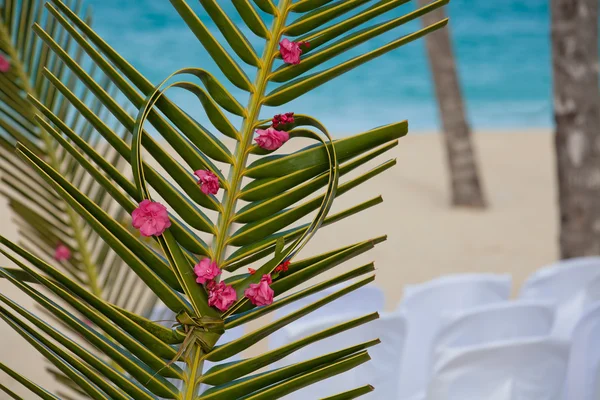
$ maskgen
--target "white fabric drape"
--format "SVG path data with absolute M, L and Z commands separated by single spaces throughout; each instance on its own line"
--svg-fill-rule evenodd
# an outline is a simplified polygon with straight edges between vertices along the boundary
M 443 321 L 444 314 L 453 311 L 465 310 L 469 308 L 485 304 L 506 301 L 509 296 L 512 278 L 508 275 L 484 274 L 461 274 L 443 277 L 423 284 L 407 286 L 404 293 L 404 299 L 400 306 L 400 310 L 406 315 L 408 327 L 405 349 L 399 377 L 399 391 L 401 399 L 413 396 L 424 391 L 428 383 L 430 370 L 430 359 L 433 341 L 437 335 Z
M 427 393 L 425 400 L 561 400 L 568 357 L 568 348 L 567 343 L 547 337 L 548 338 L 525 339 L 468 348 L 458 353 L 436 366 Z
M 600 399 L 600 301 L 592 306 L 575 327 L 571 343 L 569 362 L 567 374 L 566 393 L 565 400 L 596 400 Z

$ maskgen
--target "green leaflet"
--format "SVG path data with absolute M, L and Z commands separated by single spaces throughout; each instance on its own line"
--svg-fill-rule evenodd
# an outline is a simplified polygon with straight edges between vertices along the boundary
M 250 345 L 266 337 L 271 333 L 321 307 L 339 298 L 344 295 L 365 285 L 373 281 L 374 276 L 364 279 L 337 291 L 302 308 L 278 320 L 268 324 L 263 327 L 225 344 L 216 347 L 207 357 L 211 361 L 220 361 L 230 357 L 246 349 Z
M 313 52 L 306 57 L 301 64 L 294 66 L 285 65 L 281 67 L 272 74 L 270 80 L 277 82 L 286 82 L 318 66 L 336 56 L 342 54 L 346 51 L 366 42 L 371 39 L 398 27 L 446 4 L 449 0 L 440 0 L 413 12 L 391 20 L 384 22 L 349 35 L 320 51 Z
M 300 363 L 294 364 L 287 367 L 261 374 L 255 375 L 230 382 L 230 383 L 212 388 L 203 393 L 199 399 L 206 400 L 211 399 L 238 399 L 253 392 L 264 393 L 261 389 L 269 387 L 278 382 L 282 382 L 281 386 L 277 384 L 277 390 L 268 394 L 276 398 L 283 394 L 282 387 L 292 379 L 297 378 L 300 385 L 288 386 L 289 393 L 309 384 L 306 378 L 320 380 L 333 376 L 369 360 L 367 352 L 359 350 L 378 344 L 374 341 L 348 348 Z M 315 370 L 323 372 L 321 367 L 327 365 L 332 368 L 324 373 L 313 374 Z M 353 360 L 349 363 L 344 361 Z
M 249 0 L 233 0 L 232 2 L 235 7 L 242 18 L 250 30 L 256 35 L 265 39 L 270 39 L 270 33 L 268 29 L 265 25 L 260 16 L 258 12 L 254 9 Z M 267 9 L 265 11 L 270 13 L 271 9 L 266 5 Z
M 361 387 L 336 395 L 328 397 L 322 400 L 349 400 L 357 398 L 362 396 L 371 392 L 376 388 L 370 385 L 365 386 Z
M 270 106 L 279 106 L 287 103 L 302 95 L 355 68 L 384 54 L 420 38 L 427 34 L 444 27 L 447 23 L 446 19 L 435 24 L 420 30 L 412 34 L 404 36 L 368 53 L 359 56 L 321 72 L 291 81 L 269 93 L 263 103 Z
M 297 13 L 301 13 L 310 12 L 322 6 L 332 2 L 334 0 L 300 0 L 291 6 L 291 11 Z
M 277 155 L 265 157 L 250 164 L 246 170 L 245 175 L 252 178 L 258 178 L 279 177 L 310 167 L 315 167 L 319 166 L 325 171 L 327 163 L 326 154 L 322 145 L 316 145 L 304 149 L 292 154 L 281 156 Z M 365 152 L 380 145 L 403 136 L 408 132 L 408 124 L 405 120 L 404 122 L 391 124 L 357 135 L 348 138 L 336 140 L 334 144 L 339 161 L 343 161 Z
M 189 6 L 184 0 L 170 0 L 174 7 L 179 13 L 188 26 L 212 57 L 226 77 L 235 85 L 241 89 L 251 92 L 255 89 L 250 81 L 238 64 L 230 56 L 210 33 L 204 24 L 200 20 Z
M 39 396 L 42 400 L 60 400 L 59 398 L 53 395 L 33 382 L 12 370 L 2 363 L 0 363 L 0 369 L 12 378 L 20 383 L 32 392 Z
M 226 329 L 234 327 L 258 318 L 293 302 L 311 295 L 349 280 L 374 271 L 374 264 L 368 264 L 368 265 L 357 268 L 334 278 L 310 287 L 275 301 L 269 305 L 261 307 L 256 307 L 246 312 L 240 312 L 233 316 L 226 319 L 225 324 Z M 284 292 L 280 289 L 275 293 L 278 295 Z M 300 282 L 295 283 L 300 285 Z M 236 282 L 231 283 L 235 285 Z
M 256 67 L 259 66 L 260 62 L 259 58 L 248 40 L 235 24 L 231 20 L 218 4 L 216 0 L 199 0 L 208 14 L 239 57 L 245 62 Z
M 338 0 L 338 1 L 327 6 L 318 9 L 312 12 L 307 13 L 286 27 L 284 31 L 285 35 L 298 36 L 304 34 L 327 23 L 333 19 L 338 17 L 349 11 L 366 3 L 371 0 Z
M 300 340 L 250 359 L 243 360 L 226 366 L 217 366 L 212 368 L 203 376 L 202 382 L 212 385 L 220 385 L 241 377 L 280 360 L 298 350 L 315 342 L 326 338 L 369 322 L 378 318 L 377 312 L 364 317 L 358 318 L 335 326 Z

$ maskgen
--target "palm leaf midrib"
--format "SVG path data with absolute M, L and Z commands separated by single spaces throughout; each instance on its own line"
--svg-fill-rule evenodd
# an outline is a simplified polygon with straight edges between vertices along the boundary
M 225 250 L 229 238 L 238 199 L 241 193 L 241 183 L 250 152 L 254 131 L 258 122 L 273 63 L 276 57 L 279 40 L 284 31 L 286 19 L 290 10 L 291 0 L 281 0 L 273 20 L 270 37 L 266 39 L 266 44 L 260 62 L 255 82 L 246 108 L 247 112 L 242 124 L 242 138 L 236 147 L 233 165 L 228 179 L 230 183 L 230 190 L 226 193 L 222 203 L 224 207 L 217 224 L 217 234 L 213 243 L 213 259 L 220 265 L 225 257 Z
M 70 227 L 73 233 L 73 237 L 77 245 L 77 251 L 80 255 L 87 279 L 87 283 L 92 293 L 98 296 L 102 297 L 102 290 L 98 282 L 98 270 L 96 265 L 92 260 L 91 254 L 87 246 L 87 241 L 83 231 L 81 221 L 76 213 L 66 205 L 62 199 L 55 200 L 62 204 L 68 219 L 66 222 Z M 26 73 L 21 59 L 17 50 L 14 46 L 8 29 L 3 19 L 0 23 L 0 40 L 4 41 L 7 45 L 7 50 L 11 59 L 11 68 L 14 68 L 22 83 L 24 91 L 33 95 L 37 98 L 41 97 L 31 85 L 31 77 Z M 46 156 L 50 165 L 57 171 L 61 170 L 56 148 L 53 144 L 52 137 L 44 130 L 39 125 L 36 121 L 31 121 L 39 128 L 40 136 L 44 144 Z M 29 105 L 32 114 L 35 114 L 35 108 Z

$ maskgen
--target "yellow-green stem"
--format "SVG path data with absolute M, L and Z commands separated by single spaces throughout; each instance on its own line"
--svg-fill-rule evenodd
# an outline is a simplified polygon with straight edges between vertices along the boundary
M 235 161 L 230 174 L 230 189 L 225 196 L 223 211 L 219 218 L 217 235 L 214 241 L 213 247 L 214 261 L 220 264 L 223 260 L 233 218 L 241 186 L 244 171 L 247 161 L 256 123 L 259 117 L 269 76 L 286 20 L 291 0 L 280 0 L 277 14 L 274 18 L 270 37 L 267 41 L 261 60 L 254 86 L 254 90 L 250 97 L 247 108 L 248 112 L 241 129 L 242 137 L 236 148 L 235 155 Z
M 184 380 L 184 386 L 181 393 L 181 400 L 193 400 L 197 397 L 197 393 L 199 388 L 198 382 L 202 374 L 204 355 L 201 347 L 199 343 L 192 343 L 193 348 L 190 353 L 189 357 L 185 360 L 186 364 L 186 372 Z

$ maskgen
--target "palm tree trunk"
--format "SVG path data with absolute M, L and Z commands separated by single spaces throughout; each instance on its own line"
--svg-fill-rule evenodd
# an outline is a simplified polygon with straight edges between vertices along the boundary
M 551 0 L 552 51 L 552 59 L 554 79 L 554 113 L 556 128 L 555 140 L 557 160 L 559 206 L 560 210 L 560 251 L 563 258 L 600 254 L 600 102 L 598 68 L 598 0 Z
M 472 140 L 472 134 L 466 118 L 462 95 L 453 54 L 449 30 L 449 26 L 426 36 L 425 40 L 434 82 L 440 115 L 442 122 L 451 185 L 452 205 L 480 208 L 484 208 L 486 204 L 485 198 L 479 176 Z M 422 18 L 424 27 L 445 17 L 443 7 L 427 14 Z M 421 6 L 427 5 L 430 0 L 419 0 Z

